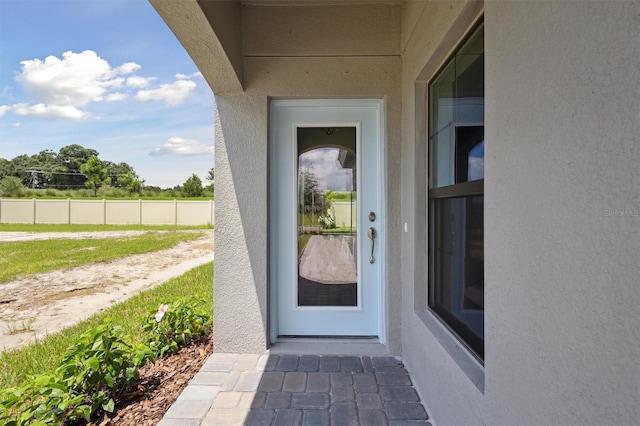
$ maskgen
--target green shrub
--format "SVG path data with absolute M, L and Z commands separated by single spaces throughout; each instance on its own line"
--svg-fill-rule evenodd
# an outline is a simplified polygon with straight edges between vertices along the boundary
M 89 422 L 93 414 L 101 409 L 107 412 L 113 412 L 117 400 L 128 387 L 135 383 L 139 377 L 139 368 L 148 361 L 155 358 L 149 348 L 142 344 L 134 345 L 130 343 L 130 338 L 124 334 L 121 327 L 112 324 L 106 319 L 103 323 L 85 332 L 69 350 L 58 367 L 53 372 L 29 377 L 20 387 L 7 389 L 0 393 L 0 424 L 14 426 L 32 424 L 60 424 L 66 421 L 84 420 Z
M 13 197 L 14 198 L 23 196 L 26 189 L 19 178 L 14 176 L 4 176 L 0 181 L 0 196 L 7 198 Z
M 167 353 L 174 354 L 182 347 L 199 338 L 208 335 L 211 322 L 211 313 L 198 306 L 197 301 L 182 298 L 169 305 L 162 304 L 156 313 L 152 311 L 143 326 L 143 330 L 149 335 L 148 342 L 152 351 L 158 356 L 162 357 Z
M 108 412 L 113 412 L 115 402 L 127 388 L 138 380 L 139 376 L 138 368 L 155 358 L 149 348 L 142 344 L 134 345 L 130 343 L 130 337 L 125 335 L 120 326 L 114 325 L 108 319 L 100 325 L 85 332 L 62 360 L 61 364 L 56 370 L 68 388 L 78 394 L 87 395 L 91 404 L 91 414 L 101 408 Z
M 318 222 L 322 227 L 324 229 L 332 229 L 336 228 L 336 226 L 335 219 L 330 215 L 322 215 L 318 217 Z
M 64 420 L 78 420 L 83 419 L 88 422 L 90 418 L 90 406 L 83 403 L 85 396 L 74 394 L 53 374 L 43 374 L 36 376 L 32 376 L 23 383 L 20 387 L 3 390 L 0 394 L 0 424 L 10 426 L 37 425 L 60 424 Z

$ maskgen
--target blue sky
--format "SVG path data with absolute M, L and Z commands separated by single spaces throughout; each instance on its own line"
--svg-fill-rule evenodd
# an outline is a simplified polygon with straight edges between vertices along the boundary
M 22 154 L 32 155 L 46 149 L 57 151 L 63 146 L 77 144 L 98 150 L 101 160 L 129 163 L 148 186 L 172 187 L 182 183 L 193 173 L 199 175 L 205 185 L 208 170 L 214 166 L 213 147 L 213 94 L 184 49 L 147 0 L 0 0 L 0 158 L 11 159 Z

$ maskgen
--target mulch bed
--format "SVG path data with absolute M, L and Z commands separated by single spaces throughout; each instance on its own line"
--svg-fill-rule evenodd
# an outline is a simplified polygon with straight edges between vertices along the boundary
M 125 426 L 152 426 L 158 423 L 192 378 L 200 369 L 212 351 L 212 336 L 211 335 L 181 349 L 177 354 L 157 360 L 154 364 L 149 364 L 140 369 L 140 378 L 137 385 L 128 391 L 117 405 L 115 413 L 110 415 L 104 414 L 89 425 L 108 426 L 112 425 Z

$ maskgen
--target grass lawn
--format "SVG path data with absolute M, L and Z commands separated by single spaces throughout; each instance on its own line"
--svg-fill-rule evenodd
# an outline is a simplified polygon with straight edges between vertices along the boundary
M 78 224 L 26 224 L 0 223 L 0 232 L 86 232 L 117 231 L 140 230 L 146 231 L 157 230 L 182 230 L 213 229 L 213 225 L 187 226 L 161 225 L 112 225 Z
M 143 342 L 143 335 L 142 328 L 143 320 L 151 311 L 155 312 L 161 303 L 169 303 L 186 296 L 204 300 L 201 306 L 209 312 L 213 312 L 213 263 L 207 263 L 152 289 L 142 292 L 135 296 L 87 319 L 58 333 L 48 336 L 41 341 L 16 350 L 0 353 L 0 389 L 18 386 L 26 375 L 43 373 L 53 370 L 61 360 L 66 350 L 77 341 L 80 335 L 86 330 L 97 325 L 106 318 L 110 318 L 114 323 L 122 326 L 126 334 L 130 334 L 136 343 Z
M 18 277 L 59 269 L 65 269 L 83 264 L 106 261 L 125 256 L 160 250 L 172 247 L 182 241 L 188 241 L 202 237 L 203 232 L 172 232 L 162 233 L 150 232 L 140 235 L 117 238 L 89 239 L 57 239 L 0 243 L 0 284 L 8 282 Z

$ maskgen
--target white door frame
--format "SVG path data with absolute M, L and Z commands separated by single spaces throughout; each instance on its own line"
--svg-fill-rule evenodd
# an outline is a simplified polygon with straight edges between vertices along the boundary
M 383 101 L 378 99 L 298 99 L 296 100 L 272 100 L 270 104 L 269 159 L 269 254 L 269 293 L 270 297 L 269 328 L 269 341 L 273 343 L 278 340 L 280 325 L 278 324 L 279 310 L 284 306 L 279 306 L 278 283 L 288 273 L 278 272 L 277 259 L 297 245 L 297 236 L 295 243 L 288 241 L 280 241 L 275 231 L 278 227 L 278 219 L 283 214 L 291 214 L 286 209 L 295 209 L 295 205 L 287 206 L 277 202 L 274 196 L 282 191 L 280 183 L 288 179 L 294 180 L 296 175 L 289 176 L 289 172 L 278 167 L 277 160 L 284 149 L 289 156 L 296 151 L 296 147 L 283 147 L 276 144 L 278 132 L 284 131 L 295 133 L 297 127 L 325 127 L 329 123 L 335 126 L 343 126 L 356 127 L 359 134 L 361 123 L 348 118 L 342 120 L 341 115 L 329 121 L 321 118 L 301 121 L 296 119 L 296 112 L 300 110 L 318 109 L 318 111 L 367 111 L 375 115 L 374 141 L 375 145 L 373 149 L 377 160 L 377 171 L 375 184 L 378 188 L 373 209 L 376 213 L 377 219 L 374 225 L 378 234 L 376 241 L 376 259 L 375 266 L 379 277 L 374 302 L 377 314 L 374 334 L 376 334 L 380 343 L 386 344 L 386 257 L 385 253 L 386 243 L 385 193 L 384 178 L 384 124 Z M 358 233 L 361 249 L 368 250 L 369 246 L 361 243 L 366 237 L 369 221 L 365 219 L 370 209 L 357 207 L 358 222 Z M 358 289 L 359 307 L 314 309 L 318 311 L 334 312 L 361 310 L 362 288 Z M 276 121 L 283 115 L 288 116 L 286 130 Z M 367 259 L 368 255 L 363 253 L 357 257 Z M 297 307 L 299 311 L 310 310 L 306 307 Z M 359 263 L 358 267 L 359 285 L 361 280 Z M 357 177 L 359 192 L 361 177 Z M 361 167 L 356 168 L 359 176 Z M 372 266 L 366 261 L 366 267 Z

